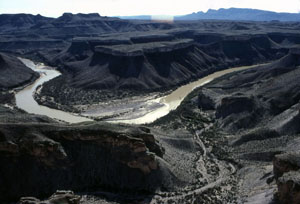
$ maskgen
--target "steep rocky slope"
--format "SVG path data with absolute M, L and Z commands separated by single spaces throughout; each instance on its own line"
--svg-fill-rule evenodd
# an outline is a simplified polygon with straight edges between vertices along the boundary
M 94 38 L 93 39 L 83 38 L 75 39 L 69 48 L 56 55 L 49 55 L 45 56 L 48 62 L 55 66 L 59 66 L 61 70 L 64 74 L 60 77 L 49 82 L 43 87 L 41 95 L 54 98 L 58 104 L 65 105 L 69 105 L 76 104 L 79 98 L 90 98 L 89 103 L 96 103 L 102 100 L 108 93 L 121 91 L 125 95 L 137 95 L 156 91 L 169 90 L 177 86 L 191 81 L 218 70 L 227 68 L 261 63 L 280 58 L 288 52 L 288 46 L 274 42 L 268 34 L 255 34 L 251 35 L 241 34 L 224 34 L 216 33 L 212 35 L 198 31 L 184 33 L 171 31 L 164 34 L 148 35 L 143 35 L 132 37 L 127 35 L 123 35 L 114 37 Z M 114 94 L 110 97 L 118 96 L 120 94 Z
M 178 37 L 170 35 L 176 40 L 165 42 L 158 38 L 148 43 L 136 43 L 125 45 L 124 44 L 107 46 L 99 45 L 94 47 L 94 52 L 88 61 L 83 60 L 78 63 L 72 61 L 66 65 L 70 68 L 67 70 L 73 74 L 73 78 L 71 86 L 92 89 L 133 89 L 152 90 L 171 87 L 199 77 L 203 75 L 225 67 L 251 64 L 276 58 L 276 55 L 281 55 L 286 51 L 278 46 L 274 45 L 266 36 L 261 36 L 262 40 L 266 41 L 266 46 L 255 43 L 256 36 L 245 37 L 243 36 L 225 37 L 219 42 L 213 43 L 205 46 L 199 45 L 192 39 L 176 39 Z M 93 73 L 93 77 L 88 77 L 88 73 Z M 243 49 L 243 53 L 238 51 Z M 68 61 L 63 58 L 64 62 Z M 84 66 L 85 69 L 79 68 Z
M 0 33 L 6 33 L 16 31 L 24 30 L 29 29 L 34 26 L 38 24 L 42 24 L 52 20 L 51 18 L 44 17 L 40 15 L 22 14 L 1 14 L 0 17 L 0 26 L 1 30 Z
M 14 56 L 5 54 L 4 53 L 0 53 L 0 90 L 13 88 L 24 85 L 33 81 L 38 78 L 38 74 L 33 71 L 27 67 L 18 59 Z
M 209 33 L 208 38 L 213 38 L 213 32 L 222 33 L 243 32 L 247 34 L 256 32 L 261 33 L 271 32 L 284 33 L 297 33 L 296 30 L 299 29 L 299 23 L 295 22 L 282 23 L 278 22 L 250 22 L 212 21 L 207 20 L 197 21 L 171 22 L 167 23 L 152 21 L 131 20 L 131 21 L 108 17 L 104 17 L 97 14 L 78 14 L 65 13 L 61 17 L 55 18 L 49 18 L 38 15 L 34 16 L 29 14 L 6 14 L 0 15 L 0 51 L 8 51 L 16 53 L 29 53 L 31 57 L 35 56 L 41 58 L 40 54 L 35 53 L 38 50 L 48 54 L 52 52 L 58 52 L 68 47 L 74 37 L 85 37 L 89 38 L 98 37 L 108 37 L 107 33 L 111 36 L 117 36 L 116 33 L 120 32 L 126 35 L 139 35 L 135 31 L 160 33 L 163 31 L 171 31 L 180 35 L 189 35 L 193 32 L 187 30 L 194 29 L 204 31 Z
M 248 130 L 259 125 L 265 127 L 281 132 L 294 133 L 295 129 L 288 128 L 288 124 L 293 123 L 292 121 L 297 119 L 297 115 L 291 114 L 297 110 L 297 105 L 300 98 L 298 78 L 299 76 L 300 57 L 299 49 L 291 49 L 288 55 L 275 62 L 236 74 L 232 74 L 230 78 L 227 76 L 221 78 L 210 84 L 208 90 L 204 89 L 201 94 L 201 97 L 210 99 L 213 103 L 213 107 L 216 111 L 216 117 L 222 127 L 230 131 L 242 130 L 243 129 Z M 199 106 L 205 108 L 207 102 L 199 100 Z M 265 120 L 269 117 L 274 118 L 271 120 Z M 280 123 L 279 120 L 284 120 L 284 123 Z
M 232 147 L 230 155 L 246 167 L 252 168 L 254 172 L 250 178 L 258 176 L 261 168 L 265 168 L 265 174 L 262 182 L 257 181 L 255 185 L 259 186 L 265 190 L 252 191 L 243 186 L 249 185 L 249 175 L 245 177 L 245 169 L 241 169 L 240 176 L 241 182 L 240 193 L 250 198 L 243 198 L 247 201 L 261 199 L 261 194 L 266 197 L 260 201 L 264 202 L 278 199 L 280 203 L 295 203 L 299 202 L 299 178 L 298 174 L 299 164 L 299 157 L 297 151 L 299 151 L 299 105 L 300 95 L 299 90 L 300 57 L 299 49 L 291 49 L 288 55 L 275 62 L 267 65 L 259 66 L 257 68 L 228 75 L 216 80 L 208 85 L 199 92 L 198 105 L 203 110 L 214 110 L 216 122 L 221 131 L 226 131 L 228 135 L 228 142 Z M 274 166 L 274 174 L 270 169 L 272 159 Z M 288 154 L 277 155 L 286 152 Z M 276 191 L 279 192 L 273 196 Z
M 194 200 L 201 197 L 203 203 L 215 203 L 221 201 L 217 198 L 222 197 L 222 202 L 233 197 L 228 193 L 224 198 L 222 193 L 229 185 L 231 190 L 234 194 L 235 202 L 242 203 L 297 203 L 299 199 L 299 129 L 299 58 L 300 60 L 299 49 L 291 49 L 286 56 L 272 63 L 258 66 L 255 68 L 226 75 L 192 92 L 175 111 L 153 123 L 151 126 L 167 129 L 179 130 L 184 128 L 196 134 L 197 142 L 202 149 L 201 154 L 203 158 L 211 156 L 235 165 L 237 173 L 230 177 L 226 177 L 227 181 L 207 192 L 209 199 L 202 194 L 201 196 L 194 195 Z
M 299 154 L 299 150 L 298 147 L 296 151 L 292 151 L 290 150 L 286 153 L 278 155 L 276 155 L 273 161 L 274 171 L 274 173 L 276 180 L 278 188 L 277 197 L 280 202 L 281 203 L 285 204 L 290 203 L 295 204 L 300 202 L 300 176 L 299 171 L 300 167 L 299 163 L 300 161 Z
M 0 14 L 0 51 L 7 51 L 20 54 L 29 53 L 30 56 L 41 57 L 35 53 L 39 50 L 48 52 L 57 52 L 57 50 L 61 50 L 70 45 L 70 42 L 73 37 L 93 37 L 108 33 L 142 31 L 156 30 L 163 29 L 168 29 L 173 28 L 173 25 L 156 22 L 138 22 L 123 20 L 117 18 L 105 17 L 95 13 L 89 14 L 76 14 L 66 13 L 57 18 L 48 18 L 40 15 L 20 14 Z
M 124 189 L 137 191 L 142 190 L 153 191 L 161 185 L 163 181 L 162 174 L 158 172 L 163 170 L 164 166 L 160 165 L 156 156 L 163 156 L 164 152 L 147 128 L 137 128 L 104 124 L 85 124 L 74 126 L 26 124 L 6 124 L 1 126 L 1 143 L 0 147 L 1 155 L 1 162 L 7 165 L 1 165 L 1 175 L 0 200 L 13 200 L 25 195 L 42 196 L 47 195 L 59 189 L 85 190 L 100 187 L 108 187 L 121 190 Z
M 139 201 L 148 202 L 153 199 L 159 202 L 165 202 L 171 197 L 178 195 L 180 200 L 184 199 L 185 195 L 205 191 L 212 188 L 210 182 L 220 182 L 219 177 L 230 175 L 234 169 L 224 162 L 213 159 L 203 159 L 199 155 L 200 151 L 193 135 L 185 130 L 168 131 L 157 128 L 139 127 L 119 125 L 113 125 L 105 123 L 87 123 L 72 125 L 68 125 L 49 123 L 30 123 L 15 123 L 7 123 L 0 125 L 0 159 L 3 164 L 0 168 L 1 176 L 0 201 L 15 201 L 25 196 L 32 196 L 42 199 L 51 195 L 58 189 L 66 189 L 73 190 L 82 195 L 87 195 L 85 203 L 93 203 L 93 199 L 104 199 L 108 196 L 118 202 L 132 202 Z M 197 160 L 204 162 L 201 166 L 194 165 Z M 23 198 L 21 203 L 27 200 Z M 202 175 L 202 171 L 207 173 Z M 32 199 L 26 199 L 36 201 Z

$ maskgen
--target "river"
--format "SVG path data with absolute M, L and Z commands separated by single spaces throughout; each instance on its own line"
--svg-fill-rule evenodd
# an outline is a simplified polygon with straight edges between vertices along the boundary
M 44 83 L 54 78 L 55 78 L 62 74 L 56 70 L 48 68 L 42 64 L 36 64 L 31 61 L 27 59 L 19 58 L 26 66 L 39 73 L 40 73 L 40 77 L 33 84 L 26 87 L 22 90 L 16 93 L 15 97 L 16 99 L 16 104 L 19 108 L 24 110 L 29 113 L 41 115 L 45 115 L 51 118 L 60 120 L 71 123 L 76 123 L 88 121 L 93 121 L 85 117 L 76 116 L 76 115 L 62 111 L 54 109 L 49 108 L 45 106 L 42 106 L 37 103 L 34 98 L 34 94 L 37 88 Z
M 166 115 L 171 111 L 176 109 L 188 94 L 190 94 L 194 89 L 204 85 L 221 76 L 234 72 L 252 68 L 257 66 L 258 65 L 253 65 L 251 66 L 245 66 L 233 68 L 230 68 L 225 70 L 219 71 L 202 78 L 198 80 L 182 86 L 178 88 L 172 92 L 170 94 L 154 100 L 152 101 L 158 102 L 163 104 L 164 105 L 143 116 L 138 118 L 126 120 L 113 120 L 109 122 L 117 123 L 140 124 L 150 123 Z
M 44 83 L 62 74 L 54 69 L 47 67 L 42 64 L 34 64 L 31 60 L 20 58 L 21 61 L 28 67 L 35 71 L 40 73 L 40 78 L 35 81 L 32 85 L 26 87 L 22 90 L 16 93 L 16 105 L 20 108 L 30 113 L 49 116 L 48 117 L 64 121 L 70 123 L 76 123 L 88 121 L 92 121 L 91 119 L 66 112 L 50 108 L 40 105 L 36 102 L 34 98 L 34 94 L 38 87 Z M 182 86 L 178 88 L 169 94 L 160 98 L 154 99 L 147 103 L 158 103 L 163 105 L 157 107 L 157 108 L 145 114 L 140 117 L 132 119 L 112 119 L 106 121 L 113 123 L 141 124 L 150 123 L 166 115 L 171 111 L 176 109 L 187 95 L 192 92 L 196 88 L 202 86 L 217 78 L 229 73 L 243 70 L 252 68 L 258 65 L 251 66 L 246 66 L 228 69 L 216 72 L 191 83 Z

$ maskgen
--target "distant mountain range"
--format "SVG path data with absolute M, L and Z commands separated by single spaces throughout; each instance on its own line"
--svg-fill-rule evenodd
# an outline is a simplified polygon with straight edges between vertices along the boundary
M 118 18 L 100 16 L 98 13 L 82 14 L 83 13 L 76 14 L 68 13 L 64 13 L 63 15 L 57 18 L 50 18 L 39 15 L 25 14 L 0 14 L 0 34 L 5 34 L 6 37 L 13 37 L 12 33 L 26 33 L 28 36 L 29 32 L 31 36 L 58 36 L 90 35 L 102 33 L 115 32 L 125 32 L 141 30 L 142 31 L 149 29 L 155 26 L 148 25 L 153 23 L 151 22 L 147 25 L 120 19 Z M 156 24 L 155 27 L 160 28 Z M 1 36 L 0 41 L 1 43 Z
M 202 12 L 202 11 L 195 13 L 190 14 L 181 16 L 174 16 L 174 20 L 203 20 L 207 19 L 212 20 L 225 20 L 248 21 L 300 21 L 300 13 L 280 13 L 269 11 L 254 9 L 235 8 L 223 9 L 224 8 L 217 10 L 213 10 L 211 9 L 206 12 Z M 153 18 L 149 15 L 144 15 L 140 16 L 123 16 L 119 18 L 126 19 L 150 20 Z M 156 15 L 156 19 L 158 18 Z

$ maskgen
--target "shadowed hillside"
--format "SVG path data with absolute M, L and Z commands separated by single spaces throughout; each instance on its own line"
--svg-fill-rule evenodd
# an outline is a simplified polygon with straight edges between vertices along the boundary
M 33 71 L 29 68 L 24 65 L 20 60 L 13 56 L 2 53 L 0 53 L 0 89 L 6 89 L 13 88 L 24 85 L 33 81 L 38 78 L 38 74 Z

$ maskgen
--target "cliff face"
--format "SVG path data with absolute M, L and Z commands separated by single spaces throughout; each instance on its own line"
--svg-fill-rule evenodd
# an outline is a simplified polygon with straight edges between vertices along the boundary
M 274 158 L 273 163 L 273 169 L 274 173 L 277 183 L 278 188 L 277 197 L 279 199 L 280 203 L 286 204 L 290 203 L 295 204 L 300 202 L 300 171 L 299 173 L 300 165 L 300 156 L 299 152 L 290 152 L 278 155 L 277 154 Z
M 20 14 L 0 14 L 0 31 L 1 35 L 0 40 L 0 51 L 7 52 L 7 51 L 20 54 L 28 53 L 32 56 L 36 56 L 38 51 L 45 52 L 47 56 L 53 50 L 57 50 L 61 51 L 70 45 L 70 43 L 74 37 L 89 37 L 87 38 L 97 37 L 102 34 L 108 33 L 144 31 L 164 29 L 170 29 L 174 26 L 168 24 L 153 22 L 136 22 L 109 17 L 103 17 L 96 13 L 88 14 L 78 14 L 64 13 L 63 15 L 57 18 L 48 18 L 40 15 Z M 162 36 L 162 40 L 166 40 L 166 36 Z M 141 41 L 137 37 L 136 41 Z M 44 57 L 37 56 L 39 59 Z
M 41 126 L 37 125 L 2 125 L 0 128 L 0 160 L 2 164 L 0 168 L 1 175 L 0 178 L 1 185 L 0 190 L 1 200 L 13 200 L 23 196 L 29 195 L 38 197 L 48 195 L 59 189 L 83 190 L 101 187 L 107 187 L 119 190 L 137 191 L 142 190 L 150 191 L 154 190 L 160 186 L 162 181 L 159 164 L 156 157 L 163 155 L 164 151 L 157 142 L 152 134 L 144 128 L 138 128 L 118 126 L 113 126 L 106 124 L 93 124 L 89 125 L 79 125 L 75 127 L 70 126 L 52 125 Z
M 13 56 L 2 53 L 0 53 L 0 90 L 2 89 L 6 89 L 13 88 L 24 85 L 33 81 L 38 78 L 38 74 L 33 71 L 29 68 L 24 65 L 20 60 Z
M 44 17 L 40 15 L 20 14 L 3 14 L 1 15 L 0 16 L 0 21 L 1 33 L 7 32 L 11 32 L 17 30 L 28 29 L 37 24 L 45 23 L 52 20 L 51 18 Z
M 211 88 L 205 88 L 199 96 L 199 106 L 203 107 L 207 106 L 205 98 L 208 98 L 212 101 L 213 107 L 216 111 L 216 117 L 221 127 L 233 132 L 239 129 L 246 131 L 263 123 L 265 128 L 277 131 L 280 134 L 294 134 L 299 132 L 295 125 L 299 119 L 299 115 L 298 111 L 300 95 L 298 89 L 299 85 L 298 81 L 299 73 L 299 55 L 297 49 L 291 49 L 289 54 L 273 63 L 267 65 L 263 65 L 251 70 L 243 71 L 232 76 L 230 81 L 226 77 L 222 77 L 209 85 Z M 275 118 L 267 122 L 265 119 L 269 117 Z M 282 120 L 282 124 L 277 122 Z
M 76 39 L 68 49 L 51 59 L 54 64 L 63 65 L 62 70 L 66 73 L 64 82 L 74 88 L 93 89 L 119 89 L 142 90 L 154 91 L 162 88 L 167 89 L 215 71 L 221 69 L 228 67 L 254 64 L 278 58 L 285 54 L 288 50 L 276 44 L 266 35 L 252 35 L 247 36 L 243 35 L 231 36 L 218 35 L 218 38 L 207 44 L 200 44 L 199 33 L 190 34 L 189 38 L 185 38 L 176 32 L 168 35 L 156 36 L 143 36 L 128 38 L 119 37 L 115 39 L 110 38 L 98 40 L 94 39 Z M 51 90 L 46 87 L 45 92 Z M 167 39 L 172 39 L 168 41 L 162 41 Z
M 232 153 L 230 153 L 236 160 L 246 166 L 239 171 L 241 186 L 239 192 L 245 196 L 244 200 L 265 203 L 265 200 L 273 200 L 273 193 L 268 194 L 277 190 L 276 197 L 279 203 L 299 203 L 299 171 L 300 167 L 299 150 L 299 135 L 300 131 L 299 126 L 300 116 L 299 112 L 300 86 L 299 80 L 300 68 L 300 57 L 298 48 L 292 48 L 287 55 L 278 60 L 266 65 L 261 65 L 251 69 L 229 74 L 219 78 L 206 85 L 197 92 L 197 103 L 198 107 L 205 111 L 209 110 L 216 122 L 215 123 L 222 133 L 226 132 Z M 263 177 L 259 177 L 259 172 L 262 169 L 270 169 L 273 160 L 273 171 L 268 170 Z M 251 188 L 249 185 L 265 186 L 258 188 Z M 246 168 L 252 169 L 250 178 Z

